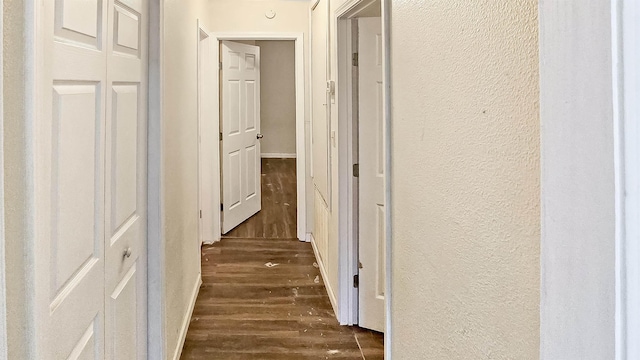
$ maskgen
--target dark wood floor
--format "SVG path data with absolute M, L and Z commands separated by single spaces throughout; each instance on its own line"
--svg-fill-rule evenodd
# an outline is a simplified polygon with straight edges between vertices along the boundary
M 290 160 L 264 160 L 263 165 L 263 214 L 259 214 L 233 231 L 236 235 L 253 234 L 245 237 L 226 237 L 220 242 L 202 249 L 202 272 L 203 284 L 197 299 L 181 358 L 186 359 L 300 360 L 309 359 L 383 359 L 383 335 L 355 327 L 340 326 L 335 317 L 311 245 L 295 239 L 295 163 Z M 288 217 L 289 222 L 283 225 L 281 216 Z M 278 195 L 278 189 L 291 189 L 282 192 Z M 289 177 L 293 168 L 293 182 Z
M 262 210 L 223 236 L 229 238 L 296 238 L 297 201 L 296 174 L 296 159 L 262 159 Z

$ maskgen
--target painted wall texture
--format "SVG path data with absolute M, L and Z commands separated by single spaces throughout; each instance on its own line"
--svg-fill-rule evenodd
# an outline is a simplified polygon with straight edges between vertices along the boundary
M 208 1 L 202 0 L 183 1 L 175 0 L 165 0 L 164 5 L 163 82 L 162 106 L 163 122 L 163 172 L 162 176 L 164 205 L 165 274 L 165 321 L 166 353 L 169 359 L 174 357 L 185 320 L 188 325 L 189 309 L 194 289 L 199 278 L 200 270 L 200 253 L 198 235 L 198 221 L 197 90 L 197 50 L 198 42 L 197 19 L 200 19 L 204 26 L 210 27 L 207 8 Z
M 613 359 L 615 355 L 615 201 L 611 21 L 611 1 L 599 1 L 580 4 L 557 0 L 540 1 L 541 117 L 542 171 L 541 308 L 541 359 Z
M 25 37 L 30 39 L 33 34 L 27 23 L 28 17 L 33 15 L 23 0 L 3 1 L 3 88 L 12 90 L 3 92 L 3 148 L 4 162 L 2 171 L 5 189 L 4 197 L 5 225 L 5 257 L 7 296 L 7 338 L 9 359 L 24 359 L 33 358 L 29 348 L 29 340 L 33 334 L 28 316 L 28 307 L 24 304 L 29 304 L 28 287 L 28 280 L 25 270 L 29 265 L 30 257 L 26 250 L 33 240 L 33 234 L 30 230 L 33 211 L 29 184 L 30 164 L 29 157 L 30 143 L 28 137 L 32 124 L 29 116 L 27 103 L 31 79 L 27 77 L 28 69 L 31 64 L 27 57 L 31 44 L 24 41 Z
M 392 150 L 392 205 L 392 354 L 394 359 L 535 359 L 539 356 L 540 153 L 539 138 L 538 2 L 534 0 L 500 2 L 422 1 L 399 0 L 391 2 Z
M 187 317 L 192 294 L 200 272 L 198 236 L 197 135 L 197 19 L 211 32 L 239 31 L 248 32 L 267 32 L 271 31 L 304 32 L 308 31 L 307 4 L 302 2 L 260 1 L 195 0 L 191 1 L 165 0 L 164 9 L 163 99 L 163 144 L 164 232 L 166 261 L 165 266 L 166 281 L 165 286 L 165 322 L 166 350 L 169 357 L 173 356 L 178 346 L 180 333 Z M 272 7 L 278 14 L 273 22 L 266 19 L 263 13 Z
M 260 46 L 260 75 L 261 105 L 260 109 L 261 117 L 261 133 L 265 136 L 261 141 L 261 154 L 283 154 L 296 155 L 296 118 L 295 89 L 295 41 L 256 41 L 255 45 Z

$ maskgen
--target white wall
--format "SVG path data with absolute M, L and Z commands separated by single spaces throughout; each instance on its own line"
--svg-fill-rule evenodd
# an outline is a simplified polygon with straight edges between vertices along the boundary
M 295 41 L 256 41 L 255 45 L 260 46 L 261 74 L 260 90 L 261 94 L 261 133 L 265 136 L 261 141 L 261 151 L 263 155 L 273 155 L 284 154 L 295 157 L 296 151 L 296 117 L 295 88 Z
M 4 174 L 3 135 L 3 107 L 4 99 L 3 76 L 2 67 L 3 69 L 3 49 L 4 45 L 3 30 L 3 0 L 0 0 L 0 360 L 6 360 L 8 355 L 7 342 L 6 308 L 5 252 L 4 217 Z
M 163 136 L 162 183 L 164 203 L 163 214 L 163 237 L 165 244 L 164 284 L 165 332 L 165 355 L 171 359 L 181 345 L 179 341 L 184 334 L 189 323 L 190 307 L 193 302 L 194 287 L 199 285 L 200 271 L 200 249 L 198 235 L 198 195 L 197 132 L 198 126 L 197 99 L 197 52 L 198 40 L 197 19 L 200 19 L 204 26 L 212 28 L 206 0 L 193 0 L 188 2 L 177 0 L 164 0 L 164 16 L 162 69 L 163 73 L 162 96 L 162 128 Z
M 392 145 L 391 149 L 392 279 L 392 354 L 394 359 L 536 359 L 539 355 L 539 280 L 540 202 L 538 56 L 538 0 L 505 2 L 417 1 L 391 1 Z
M 30 259 L 26 250 L 33 235 L 29 232 L 32 210 L 29 193 L 28 150 L 30 146 L 27 137 L 32 121 L 29 115 L 27 104 L 33 80 L 26 71 L 31 64 L 28 54 L 32 49 L 33 30 L 28 23 L 34 12 L 28 1 L 22 0 L 4 1 L 3 25 L 3 75 L 4 89 L 12 89 L 3 93 L 3 152 L 4 158 L 3 171 L 5 191 L 4 195 L 5 227 L 5 258 L 7 297 L 7 331 L 9 359 L 26 359 L 33 358 L 28 346 L 32 331 L 27 315 L 30 299 L 28 295 L 28 284 L 30 280 L 25 276 Z
M 613 359 L 615 350 L 615 239 L 613 118 L 612 111 L 611 14 L 610 1 L 598 1 L 579 4 L 560 0 L 548 0 L 540 2 L 541 117 L 542 171 L 541 310 L 541 359 Z

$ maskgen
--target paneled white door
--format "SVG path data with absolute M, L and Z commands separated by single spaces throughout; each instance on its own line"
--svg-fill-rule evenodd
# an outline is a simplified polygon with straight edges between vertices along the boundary
M 359 62 L 359 168 L 359 256 L 362 266 L 359 272 L 359 326 L 383 332 L 385 324 L 385 209 L 384 197 L 385 193 L 384 171 L 385 167 L 384 140 L 382 65 L 382 31 L 380 18 L 359 18 L 358 22 Z
M 146 240 L 147 214 L 146 208 L 147 188 L 147 45 L 148 0 L 109 0 L 107 35 L 106 124 L 105 221 L 105 353 L 107 359 L 146 359 Z
M 35 74 L 40 85 L 36 94 L 37 109 L 34 125 L 34 226 L 35 230 L 34 259 L 34 359 L 146 359 L 146 77 L 147 70 L 146 49 L 147 0 L 52 0 L 43 2 L 37 9 L 38 26 Z
M 260 119 L 260 54 L 259 47 L 224 40 L 221 45 L 222 51 L 222 184 L 223 211 L 222 220 L 223 233 L 227 233 L 241 223 L 256 213 L 261 210 L 261 180 Z

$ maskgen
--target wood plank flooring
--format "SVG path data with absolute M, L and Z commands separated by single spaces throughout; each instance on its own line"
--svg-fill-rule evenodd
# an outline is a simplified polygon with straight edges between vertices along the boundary
M 297 359 L 383 359 L 382 335 L 354 327 L 340 326 L 335 317 L 310 245 L 291 239 L 224 239 L 218 243 L 204 248 L 202 258 L 202 275 L 203 283 L 196 304 L 181 359 Z
M 296 238 L 297 214 L 296 159 L 262 159 L 262 210 L 223 236 L 234 238 Z
M 383 359 L 383 338 L 381 334 L 354 327 L 339 326 L 332 309 L 311 245 L 296 240 L 296 212 L 295 159 L 264 159 L 262 163 L 263 210 L 225 236 L 221 242 L 202 248 L 202 285 L 190 324 L 181 359 L 269 360 L 339 359 L 357 359 L 376 360 Z

